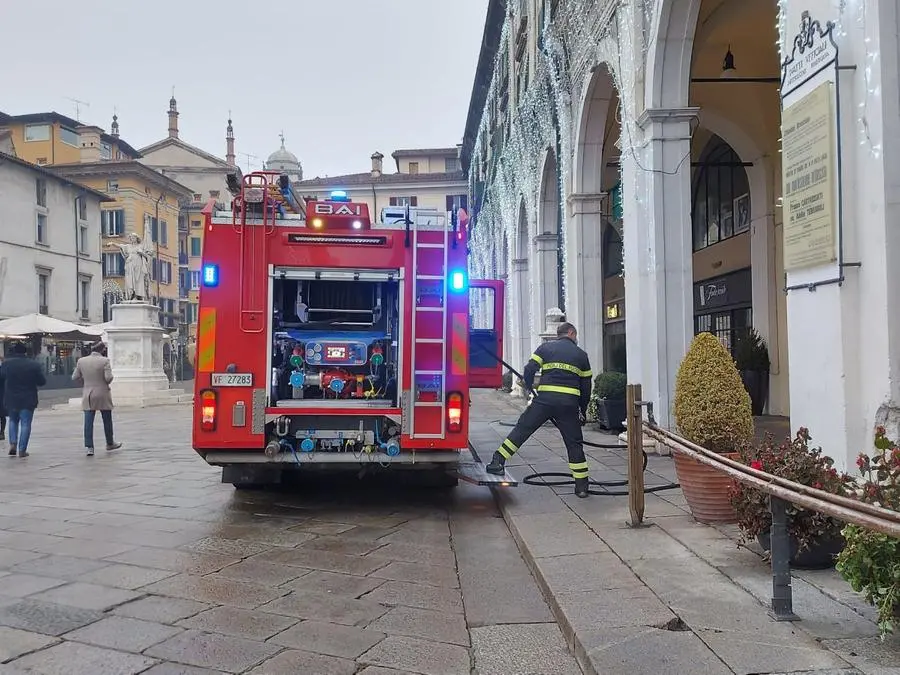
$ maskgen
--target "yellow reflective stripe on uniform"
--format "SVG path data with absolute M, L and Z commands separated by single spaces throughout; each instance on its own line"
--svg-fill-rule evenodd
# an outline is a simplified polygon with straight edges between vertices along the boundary
M 582 478 L 589 478 L 589 467 L 587 462 L 573 463 L 569 463 L 569 467 L 571 471 L 573 478 L 579 479 Z
M 578 388 L 553 385 L 538 385 L 538 392 L 547 392 L 569 394 L 577 396 L 581 396 L 581 392 Z
M 530 360 L 532 360 L 536 362 L 539 366 L 543 366 L 543 361 L 542 357 L 541 357 L 535 353 L 534 353 L 530 356 Z
M 506 459 L 511 459 L 513 455 L 517 452 L 518 448 L 515 444 L 512 443 L 509 439 L 505 439 L 503 443 L 497 451 Z
M 550 362 L 542 365 L 542 372 L 554 369 L 564 370 L 575 374 L 581 377 L 591 377 L 592 375 L 591 370 L 584 371 L 570 364 L 559 362 Z

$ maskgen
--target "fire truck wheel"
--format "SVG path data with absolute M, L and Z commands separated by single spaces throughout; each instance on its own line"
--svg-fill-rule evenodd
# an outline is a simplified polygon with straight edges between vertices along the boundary
M 254 483 L 233 483 L 235 490 L 249 491 L 258 490 L 262 490 L 266 487 L 264 484 Z
M 443 468 L 425 471 L 423 477 L 423 482 L 425 486 L 440 489 L 451 489 L 457 487 L 458 483 L 458 477 L 454 474 L 448 472 Z

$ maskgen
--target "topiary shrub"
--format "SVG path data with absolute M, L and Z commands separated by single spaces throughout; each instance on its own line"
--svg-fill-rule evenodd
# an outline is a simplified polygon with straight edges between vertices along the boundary
M 611 371 L 605 371 L 598 374 L 594 379 L 592 393 L 587 412 L 587 419 L 596 422 L 604 421 L 609 429 L 613 424 L 619 425 L 621 420 L 613 421 L 609 419 L 610 415 L 610 410 L 602 410 L 603 406 L 611 402 L 619 403 L 625 401 L 627 389 L 627 376 L 623 373 Z M 611 417 L 618 417 L 618 408 L 623 406 L 616 406 Z
M 743 384 L 732 357 L 719 340 L 710 333 L 705 332 L 696 336 L 679 368 L 676 379 L 674 403 L 674 416 L 678 432 L 688 440 L 709 450 L 719 453 L 733 452 L 743 444 L 752 442 L 754 430 L 750 398 Z

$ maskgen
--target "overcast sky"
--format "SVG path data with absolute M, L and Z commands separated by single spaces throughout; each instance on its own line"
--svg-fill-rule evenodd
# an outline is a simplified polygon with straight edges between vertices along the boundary
M 246 170 L 248 152 L 254 168 L 280 145 L 279 134 L 283 129 L 287 148 L 300 157 L 306 178 L 369 170 L 371 154 L 378 149 L 387 156 L 398 147 L 449 147 L 461 142 L 480 44 L 488 0 L 288 0 L 269 2 L 226 0 L 49 0 L 22 2 L 0 0 L 4 28 L 0 46 L 0 111 L 19 114 L 54 110 L 75 118 L 75 98 L 90 104 L 81 106 L 80 120 L 109 130 L 114 108 L 118 114 L 122 137 L 137 149 L 167 136 L 167 106 L 174 85 L 182 140 L 224 157 L 226 121 L 230 110 L 234 121 L 238 162 Z

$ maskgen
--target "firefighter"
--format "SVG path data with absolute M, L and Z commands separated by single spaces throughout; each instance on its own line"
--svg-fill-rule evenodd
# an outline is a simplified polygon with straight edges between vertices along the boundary
M 505 471 L 505 463 L 547 420 L 553 420 L 561 433 L 568 455 L 569 468 L 575 483 L 575 494 L 582 498 L 588 497 L 589 471 L 583 448 L 582 430 L 591 393 L 592 375 L 588 356 L 577 344 L 577 330 L 571 323 L 565 322 L 558 327 L 556 340 L 541 344 L 530 358 L 524 369 L 523 377 L 526 388 L 532 390 L 535 376 L 540 369 L 541 377 L 536 396 L 520 417 L 513 429 L 494 454 L 491 463 L 485 468 L 488 473 L 502 475 Z

